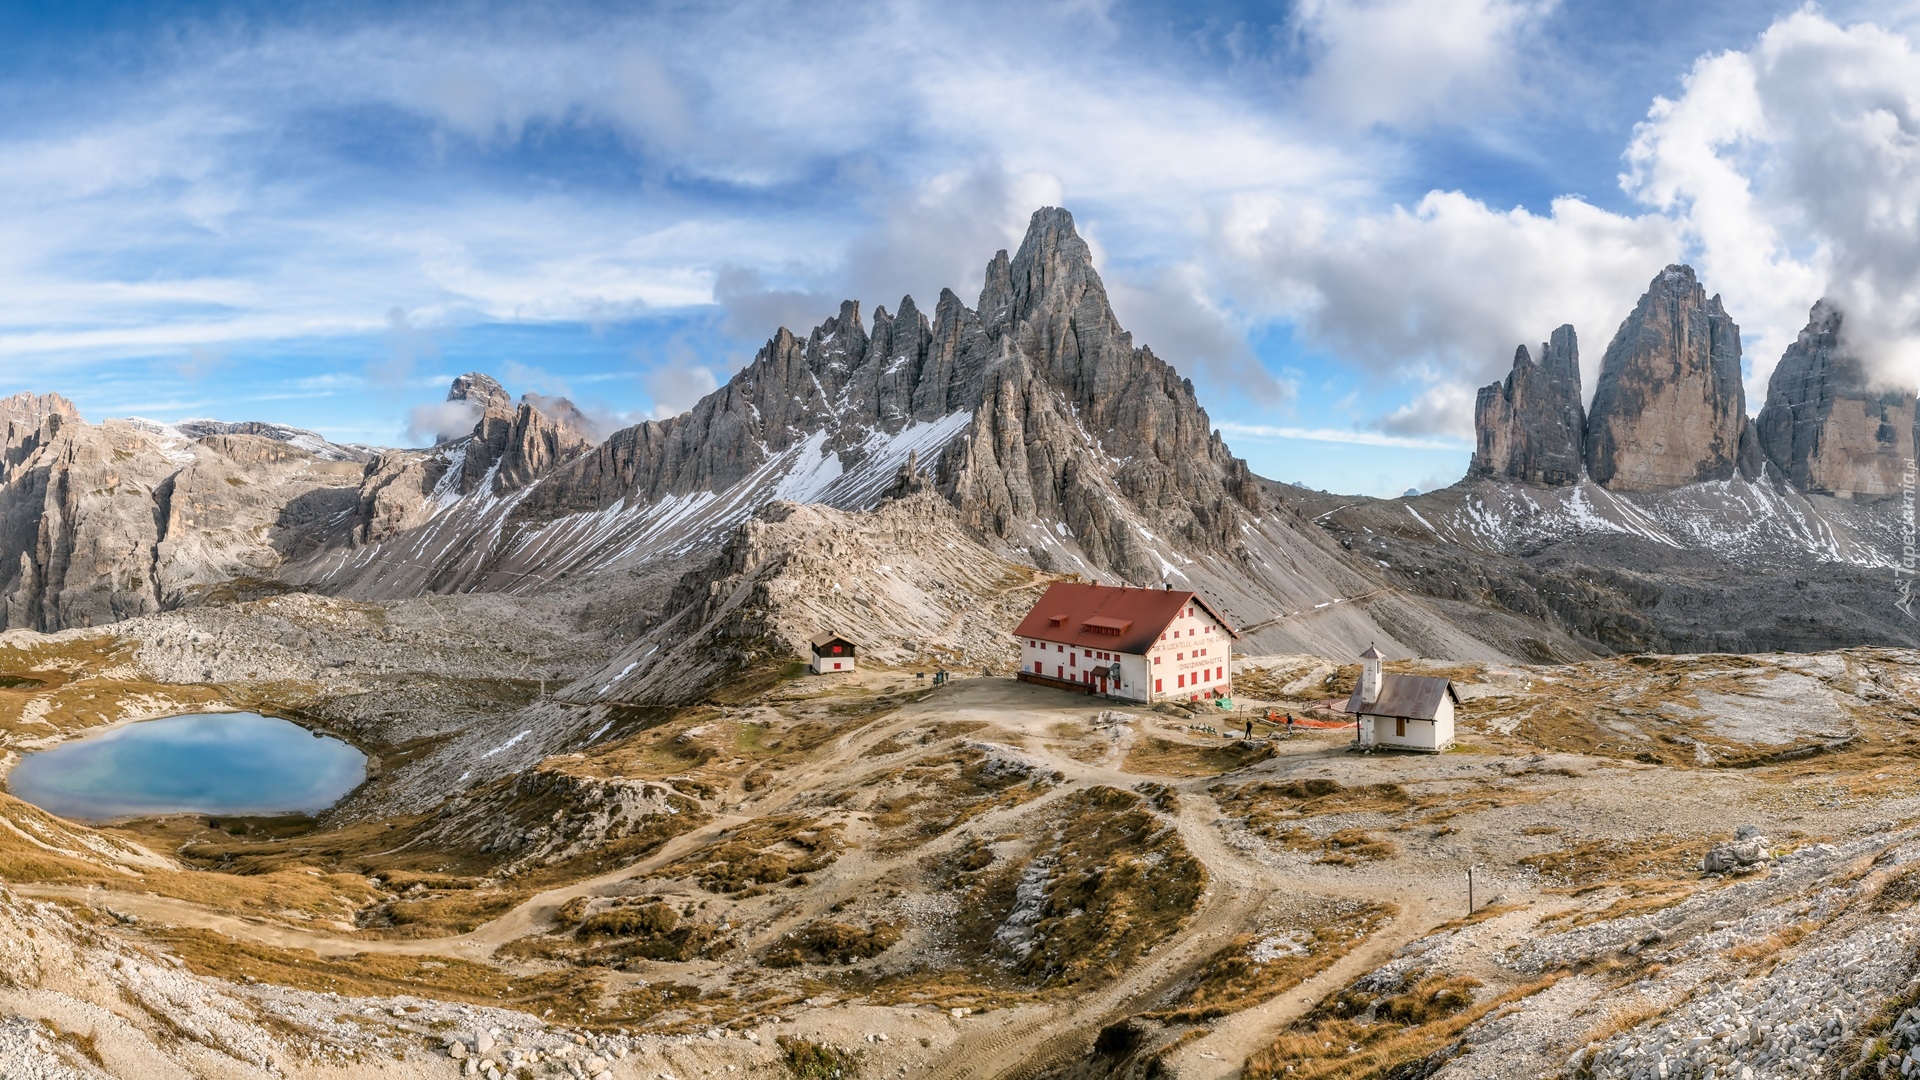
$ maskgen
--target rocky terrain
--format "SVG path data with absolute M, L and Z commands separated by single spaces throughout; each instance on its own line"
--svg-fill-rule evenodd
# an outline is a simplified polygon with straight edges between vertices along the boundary
M 1239 718 L 1108 707 L 1077 695 L 966 673 L 937 688 L 923 676 L 951 658 L 902 652 L 853 677 L 724 678 L 700 707 L 633 707 L 608 730 L 440 789 L 407 779 L 449 739 L 474 767 L 505 757 L 466 739 L 515 693 L 528 709 L 607 710 L 486 682 L 542 623 L 512 616 L 508 598 L 427 599 L 394 606 L 282 597 L 129 619 L 110 628 L 0 637 L 5 671 L 37 673 L 33 684 L 0 689 L 0 727 L 14 753 L 126 718 L 298 696 L 309 722 L 356 740 L 380 760 L 370 788 L 322 820 L 162 818 L 95 827 L 59 821 L 0 796 L 4 985 L 0 1064 L 11 1075 L 360 1076 L 552 1075 L 975 1076 L 1593 1076 L 1688 1075 L 1895 1075 L 1914 1038 L 1907 1011 L 1920 996 L 1920 771 L 1920 654 L 1883 648 L 1811 655 L 1606 658 L 1566 664 L 1395 662 L 1457 681 L 1462 748 L 1436 757 L 1353 756 L 1339 728 L 1283 740 L 1222 738 Z M 1307 654 L 1237 660 L 1243 704 L 1310 715 L 1351 686 L 1356 666 Z M 898 587 L 850 600 L 937 621 L 942 584 L 911 566 Z M 739 589 L 762 573 L 780 527 L 821 508 L 791 507 L 737 544 Z M 955 529 L 947 504 L 927 494 L 888 508 L 904 537 Z M 564 663 L 592 638 L 552 618 L 526 670 Z M 450 644 L 426 669 L 406 666 L 434 632 Z M 946 567 L 948 589 L 977 590 L 981 568 Z M 1029 571 L 991 582 L 1012 594 L 1034 587 Z M 711 630 L 726 625 L 724 600 L 698 614 Z
M 1920 633 L 1894 602 L 1915 399 L 1873 386 L 1848 350 L 1841 312 L 1820 304 L 1747 421 L 1736 324 L 1686 266 L 1665 269 L 1610 341 L 1591 408 L 1583 407 L 1576 329 L 1564 325 L 1479 396 L 1471 473 L 1451 488 L 1396 501 L 1340 497 L 1261 480 L 1229 452 L 1185 378 L 1121 328 L 1069 214 L 1040 210 L 1018 250 L 989 260 L 978 297 L 863 312 L 851 302 L 803 336 L 780 328 L 744 370 L 685 414 L 603 435 L 575 406 L 463 374 L 443 403 L 465 433 L 418 450 L 345 446 L 270 421 L 86 421 L 58 394 L 0 399 L 0 772 L 25 755 L 126 722 L 196 711 L 259 710 L 348 741 L 368 755 L 368 780 L 324 815 L 69 822 L 0 796 L 0 1076 L 954 1076 L 1255 1078 L 1892 1076 L 1919 1072 L 1920 841 Z M 1200 589 L 1240 630 L 1236 707 L 1126 709 L 1011 680 L 1011 628 L 1042 587 L 1071 577 Z M 1460 746 L 1432 758 L 1355 755 L 1329 702 L 1345 696 L 1367 642 L 1405 671 L 1450 676 L 1460 696 Z M 802 675 L 807 639 L 831 629 L 859 643 L 857 675 Z M 1280 739 L 1268 709 L 1325 725 Z

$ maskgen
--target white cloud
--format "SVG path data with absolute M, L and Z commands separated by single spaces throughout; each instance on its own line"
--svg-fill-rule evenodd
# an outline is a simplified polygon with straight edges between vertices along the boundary
M 437 443 L 461 437 L 471 433 L 482 412 L 480 405 L 472 400 L 434 402 L 417 406 L 410 410 L 405 431 L 406 438 L 412 443 L 429 439 Z
M 1422 122 L 1440 119 L 1455 123 L 1474 110 L 1510 102 L 1527 72 L 1519 61 L 1527 36 L 1555 4 L 1509 0 L 1303 0 L 1296 17 L 1297 30 L 1317 61 L 1305 83 L 1306 92 L 1326 113 L 1358 125 Z
M 1809 305 L 1823 294 L 1833 297 L 1847 314 L 1846 334 L 1887 380 L 1910 388 L 1920 382 L 1920 61 L 1909 38 L 1867 23 L 1842 27 L 1808 8 L 1775 21 L 1750 49 L 1705 56 L 1694 65 L 1678 98 L 1657 101 L 1631 146 L 1625 186 L 1645 202 L 1679 218 L 1700 255 L 1700 266 L 1709 288 L 1724 292 L 1730 311 L 1741 325 L 1753 373 L 1748 396 L 1755 405 L 1782 350 L 1803 326 Z
M 1390 418 L 1399 429 L 1456 432 L 1470 428 L 1472 389 L 1506 373 L 1516 344 L 1538 343 L 1560 324 L 1572 322 L 1581 340 L 1583 380 L 1590 395 L 1607 341 L 1657 270 L 1680 253 L 1673 224 L 1659 216 L 1623 217 L 1574 198 L 1557 199 L 1546 216 L 1519 208 L 1501 212 L 1459 192 L 1433 192 L 1410 209 L 1395 207 L 1382 214 L 1343 216 L 1324 206 L 1311 215 L 1272 200 L 1246 200 L 1220 223 L 1220 237 L 1242 261 L 1246 290 L 1264 289 L 1269 304 L 1296 320 L 1308 340 L 1358 365 L 1376 380 L 1412 380 L 1429 385 L 1421 402 Z M 1463 414 L 1448 418 L 1442 411 L 1447 401 L 1464 403 Z
M 1456 381 L 1435 383 L 1406 404 L 1391 411 L 1379 421 L 1380 428 L 1386 432 L 1407 435 L 1440 434 L 1451 435 L 1470 443 L 1474 436 L 1473 409 L 1477 392 L 1475 388 Z
M 1208 277 L 1196 262 L 1151 268 L 1141 273 L 1110 272 L 1103 278 L 1118 320 L 1133 335 L 1136 345 L 1145 345 L 1163 358 L 1171 358 L 1182 371 L 1223 388 L 1233 388 L 1263 408 L 1288 408 L 1298 395 L 1297 382 L 1267 370 L 1249 346 L 1246 320 L 1219 306 L 1219 284 Z
M 1448 450 L 1471 449 L 1471 442 L 1450 439 L 1390 434 L 1372 431 L 1250 424 L 1230 421 L 1219 424 L 1222 435 L 1237 438 L 1302 440 L 1342 444 L 1424 450 Z
M 682 361 L 662 364 L 647 372 L 641 380 L 653 403 L 652 419 L 664 419 L 683 413 L 703 397 L 718 388 L 719 381 L 713 369 L 700 364 Z

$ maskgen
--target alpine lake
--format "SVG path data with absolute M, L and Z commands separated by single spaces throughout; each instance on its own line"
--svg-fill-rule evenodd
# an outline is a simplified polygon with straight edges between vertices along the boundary
M 24 756 L 5 781 L 13 796 L 62 818 L 91 822 L 182 813 L 218 815 L 261 815 L 316 812 L 332 805 L 367 778 L 367 756 L 340 739 L 309 731 L 290 721 L 250 712 L 184 715 L 130 723 Z

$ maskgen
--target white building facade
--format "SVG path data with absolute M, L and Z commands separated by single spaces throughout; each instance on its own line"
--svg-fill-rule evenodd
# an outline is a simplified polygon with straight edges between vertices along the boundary
M 1025 681 L 1068 687 L 1123 700 L 1149 702 L 1173 700 L 1196 701 L 1231 696 L 1232 643 L 1237 634 L 1205 601 L 1191 592 L 1063 583 L 1051 587 L 1017 629 L 1021 648 L 1020 677 Z
M 1362 672 L 1345 709 L 1356 716 L 1358 731 L 1355 739 L 1363 748 L 1385 748 L 1437 753 L 1450 748 L 1454 741 L 1454 708 L 1459 699 L 1449 679 L 1438 677 L 1386 674 L 1381 671 L 1382 655 L 1372 646 L 1361 656 Z

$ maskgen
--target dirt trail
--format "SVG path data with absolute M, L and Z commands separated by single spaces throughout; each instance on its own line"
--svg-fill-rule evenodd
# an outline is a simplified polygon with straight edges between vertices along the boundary
M 840 734 L 820 753 L 791 767 L 763 792 L 729 791 L 725 813 L 670 841 L 646 858 L 609 872 L 539 893 L 466 935 L 389 941 L 217 912 L 172 898 L 50 885 L 16 887 L 23 895 L 91 901 L 145 921 L 207 929 L 242 940 L 336 957 L 362 953 L 450 956 L 490 963 L 498 947 L 547 928 L 559 908 L 573 898 L 601 893 L 697 851 L 737 825 L 795 806 L 827 782 L 845 783 L 850 773 L 887 766 L 862 756 L 877 743 L 935 718 L 989 718 L 995 728 L 942 741 L 1009 739 L 1064 780 L 1026 802 L 989 811 L 899 857 L 868 857 L 801 903 L 810 909 L 862 891 L 899 866 L 1008 828 L 1054 801 L 1097 784 L 1126 790 L 1147 779 L 1165 780 L 1178 796 L 1178 810 L 1166 817 L 1208 874 L 1208 887 L 1187 924 L 1116 981 L 1052 1006 L 1011 1009 L 967 1020 L 958 1039 L 923 1076 L 1031 1076 L 1084 1057 L 1102 1026 L 1160 1006 L 1228 940 L 1258 929 L 1266 912 L 1302 893 L 1390 902 L 1400 910 L 1388 925 L 1318 976 L 1255 1008 L 1221 1019 L 1213 1030 L 1173 1055 L 1176 1075 L 1209 1079 L 1231 1077 L 1260 1043 L 1315 1002 L 1445 920 L 1424 898 L 1439 891 L 1422 875 L 1387 882 L 1271 866 L 1231 844 L 1219 828 L 1222 812 L 1206 789 L 1217 777 L 1173 779 L 1123 771 L 1122 765 L 1149 713 L 1113 732 L 1100 759 L 1089 763 L 1048 749 L 1052 727 L 1065 717 L 1085 719 L 1085 703 L 1065 703 L 1010 683 L 935 694 Z
M 1268 906 L 1300 892 L 1388 901 L 1397 905 L 1401 913 L 1382 931 L 1317 978 L 1260 1007 L 1228 1018 L 1204 1040 L 1205 1052 L 1221 1060 L 1217 1071 L 1198 1068 L 1195 1075 L 1231 1077 L 1264 1036 L 1305 1008 L 1297 1000 L 1304 994 L 1316 1000 L 1444 920 L 1414 895 L 1429 886 L 1417 877 L 1393 888 L 1276 871 L 1224 842 L 1215 825 L 1221 811 L 1206 790 L 1214 776 L 1174 783 L 1181 808 L 1171 819 L 1190 853 L 1206 867 L 1210 883 L 1199 908 L 1186 926 L 1125 977 L 1069 1004 L 1044 1013 L 1011 1012 L 990 1031 L 961 1039 L 944 1064 L 926 1075 L 936 1077 L 1037 1075 L 1086 1055 L 1101 1027 L 1156 1006 L 1227 940 L 1256 928 Z M 1073 780 L 1129 788 L 1144 777 L 1111 767 L 1119 755 L 1110 752 L 1096 765 L 1048 754 L 1048 761 Z
M 1181 1080 L 1233 1080 L 1239 1076 L 1245 1060 L 1288 1024 L 1304 1015 L 1314 1004 L 1391 958 L 1400 947 L 1429 933 L 1445 921 L 1425 900 L 1403 900 L 1401 912 L 1386 926 L 1324 971 L 1266 1002 L 1222 1018 L 1210 1033 L 1179 1048 L 1165 1060 L 1173 1075 Z

